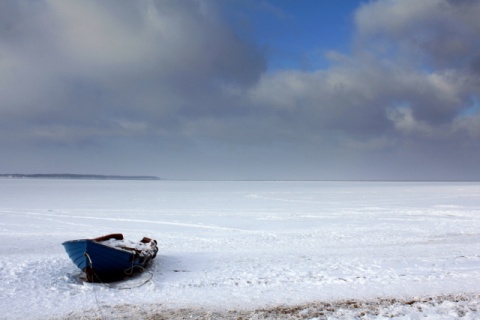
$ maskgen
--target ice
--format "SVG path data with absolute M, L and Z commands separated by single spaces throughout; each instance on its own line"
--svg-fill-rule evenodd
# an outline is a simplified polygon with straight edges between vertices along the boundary
M 0 307 L 2 319 L 95 318 L 113 319 L 146 318 L 156 313 L 172 318 L 188 315 L 195 317 L 278 319 L 292 317 L 310 319 L 365 317 L 371 319 L 391 318 L 402 319 L 429 317 L 433 319 L 480 318 L 480 182 L 362 182 L 202 181 L 120 181 L 0 179 Z M 148 270 L 154 277 L 138 288 L 151 275 L 145 273 L 121 283 L 115 283 L 110 286 L 80 282 L 78 269 L 69 259 L 61 244 L 66 240 L 93 238 L 112 233 L 123 233 L 126 239 L 152 238 L 158 241 L 159 253 Z

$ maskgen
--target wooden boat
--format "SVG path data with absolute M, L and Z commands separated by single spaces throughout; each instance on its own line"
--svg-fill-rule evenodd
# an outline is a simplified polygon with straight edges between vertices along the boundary
M 138 242 L 134 242 L 124 239 L 123 235 L 119 233 L 117 234 L 111 234 L 92 239 L 83 239 L 67 241 L 62 244 L 70 258 L 77 267 L 85 273 L 87 282 L 108 282 L 118 280 L 131 275 L 135 272 L 143 271 L 148 265 L 150 261 L 156 257 L 158 249 L 156 240 L 145 237 Z

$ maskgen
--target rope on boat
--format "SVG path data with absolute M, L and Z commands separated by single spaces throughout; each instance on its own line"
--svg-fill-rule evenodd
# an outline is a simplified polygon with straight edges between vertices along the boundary
M 150 282 L 153 277 L 153 273 L 140 266 L 134 266 L 134 258 L 133 256 L 132 263 L 132 264 L 130 268 L 124 270 L 124 274 L 128 276 L 132 275 L 134 271 L 134 268 L 139 268 L 142 272 L 146 272 L 151 275 L 150 276 L 149 278 L 140 284 L 134 286 L 126 287 L 120 287 L 112 286 L 109 284 L 104 282 L 96 273 L 93 267 L 93 263 L 88 253 L 86 252 L 83 254 L 86 256 L 87 260 L 89 266 L 93 276 L 103 285 L 109 288 L 120 290 L 123 290 L 137 288 L 142 286 L 149 282 Z
M 150 276 L 147 280 L 140 284 L 135 286 L 127 287 L 116 287 L 112 286 L 107 283 L 103 282 L 93 268 L 93 263 L 88 253 L 84 251 L 84 254 L 87 259 L 87 261 L 92 273 L 97 279 L 101 284 L 109 288 L 121 290 L 137 288 L 142 286 L 149 282 L 153 277 L 153 273 L 145 270 L 145 268 L 139 266 L 137 267 L 143 270 L 141 271 L 145 271 L 150 274 Z M 99 302 L 96 289 L 95 285 L 93 289 L 94 291 L 95 300 L 98 310 L 99 310 L 101 319 L 105 320 L 106 319 Z M 130 276 L 133 272 L 133 268 L 134 268 L 133 262 L 134 262 L 132 259 L 132 266 L 124 271 L 124 272 L 127 276 L 129 274 L 126 272 L 130 272 Z
M 93 288 L 94 293 L 95 301 L 100 314 L 101 319 L 105 320 L 106 319 L 104 315 L 98 299 L 96 287 Z M 93 267 L 93 263 L 90 257 L 86 251 L 85 250 L 84 254 L 87 259 L 88 264 L 91 269 L 94 276 L 95 276 L 101 281 L 94 271 Z

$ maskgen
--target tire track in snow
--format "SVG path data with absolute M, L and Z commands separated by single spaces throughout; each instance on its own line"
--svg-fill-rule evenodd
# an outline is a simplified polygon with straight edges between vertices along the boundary
M 130 222 L 143 223 L 164 225 L 168 225 L 184 227 L 193 228 L 207 229 L 227 231 L 232 231 L 248 233 L 257 233 L 256 231 L 240 229 L 236 228 L 230 228 L 217 226 L 197 224 L 176 222 L 166 221 L 150 220 L 123 218 L 111 217 L 113 218 L 107 217 L 81 216 L 77 215 L 66 215 L 50 213 L 34 213 L 10 211 L 11 212 L 1 211 L 7 213 L 12 213 L 20 215 L 39 217 L 43 218 L 48 221 L 50 217 L 59 218 L 72 218 L 88 220 L 114 221 L 117 222 Z

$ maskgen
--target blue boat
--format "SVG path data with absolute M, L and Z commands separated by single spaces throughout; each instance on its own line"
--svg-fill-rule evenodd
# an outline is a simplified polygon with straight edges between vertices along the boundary
M 143 271 L 156 256 L 158 249 L 156 240 L 145 237 L 138 242 L 132 242 L 124 239 L 123 235 L 119 233 L 117 234 L 112 234 L 92 239 L 83 239 L 67 241 L 62 244 L 70 258 L 77 267 L 85 273 L 87 282 L 107 282 L 119 280 L 136 272 Z

